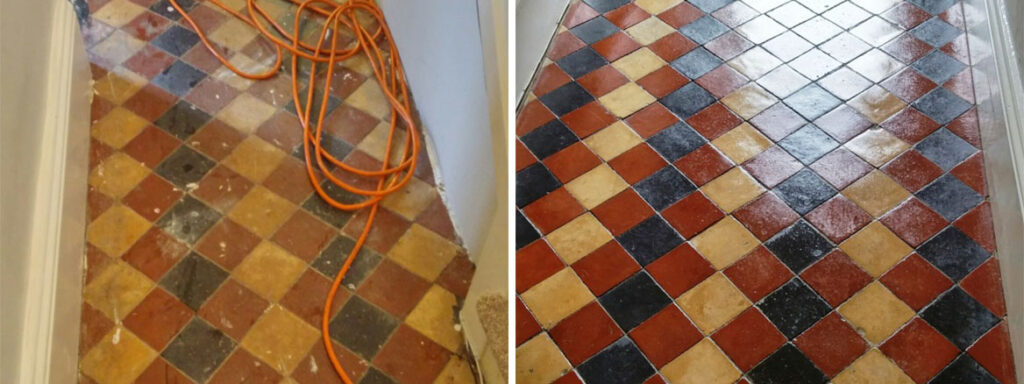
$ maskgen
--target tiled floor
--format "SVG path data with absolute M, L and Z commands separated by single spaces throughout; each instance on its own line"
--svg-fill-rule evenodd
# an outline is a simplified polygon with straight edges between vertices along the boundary
M 320 340 L 320 308 L 332 279 L 362 227 L 366 215 L 333 210 L 314 193 L 301 160 L 301 131 L 290 105 L 290 80 L 284 75 L 260 83 L 240 79 L 215 60 L 165 0 L 88 1 L 92 22 L 84 28 L 95 80 L 89 189 L 88 262 L 85 279 L 80 358 L 81 383 L 339 383 Z M 330 331 L 345 367 L 363 383 L 474 382 L 454 319 L 474 270 L 455 238 L 451 222 L 437 192 L 427 160 L 417 174 L 403 193 L 386 199 L 367 244 L 344 283 Z M 361 167 L 379 167 L 386 126 L 381 120 L 389 111 L 364 59 L 345 62 L 332 87 L 327 144 L 335 155 Z M 247 69 L 266 64 L 272 52 L 248 27 L 206 3 L 181 0 L 214 42 L 230 52 L 231 61 Z M 274 16 L 290 24 L 287 7 L 273 8 Z M 341 199 L 353 199 L 340 190 L 328 188 Z
M 1013 369 L 984 175 L 962 5 L 957 0 L 636 0 L 586 0 L 570 4 L 517 118 L 517 373 L 521 383 L 825 383 L 1013 383 Z

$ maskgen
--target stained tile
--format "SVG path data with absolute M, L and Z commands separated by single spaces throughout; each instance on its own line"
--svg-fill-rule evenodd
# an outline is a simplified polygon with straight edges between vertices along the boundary
M 194 380 L 202 382 L 211 376 L 219 365 L 225 360 L 236 345 L 231 339 L 199 318 L 194 318 L 160 354 L 163 358 Z
M 361 357 L 370 359 L 375 356 L 396 327 L 400 325 L 398 321 L 382 310 L 375 307 L 357 296 L 348 301 L 330 323 L 330 337 L 337 341 Z
M 706 15 L 680 28 L 679 32 L 690 39 L 699 44 L 704 44 L 716 37 L 727 31 L 728 27 L 709 15 Z M 703 9 L 706 13 L 709 9 Z M 703 0 L 706 2 L 714 0 Z M 695 4 L 700 8 L 700 4 Z
M 241 340 L 267 307 L 269 303 L 250 290 L 241 285 L 232 279 L 229 279 L 219 287 L 207 300 L 197 314 L 214 326 L 235 340 Z
M 93 348 L 81 357 L 80 368 L 83 375 L 100 383 L 131 382 L 141 375 L 152 360 L 157 357 L 157 352 L 150 348 L 140 338 L 118 326 L 107 335 Z
M 542 334 L 520 345 L 516 350 L 516 377 L 532 382 L 552 382 L 562 376 L 565 372 L 570 371 L 572 367 L 558 348 L 546 333 Z
M 185 101 L 179 101 L 172 106 L 158 118 L 154 121 L 154 125 L 166 131 L 181 140 L 187 139 L 197 132 L 205 124 L 211 119 L 211 116 L 201 110 L 197 107 Z
M 115 262 L 106 268 L 83 288 L 82 298 L 84 302 L 95 308 L 111 319 L 120 320 L 127 316 L 139 303 L 143 301 L 154 285 L 147 277 L 126 264 Z
M 802 352 L 791 344 L 786 344 L 776 351 L 760 364 L 746 374 L 755 382 L 776 383 L 826 383 L 828 379 Z
M 178 202 L 154 224 L 169 234 L 189 244 L 194 244 L 221 218 L 220 214 L 195 198 L 187 195 Z
M 152 83 L 180 97 L 186 94 L 206 76 L 203 72 L 190 65 L 180 61 L 176 61 L 152 79 Z
M 245 337 L 240 342 L 240 346 L 284 375 L 289 374 L 295 369 L 302 358 L 318 338 L 318 332 L 311 326 L 289 311 L 277 305 L 272 305 L 251 328 Z
M 186 189 L 188 185 L 196 183 L 201 179 L 214 167 L 216 163 L 190 148 L 186 146 L 180 146 L 153 170 L 161 176 L 170 181 L 180 188 Z

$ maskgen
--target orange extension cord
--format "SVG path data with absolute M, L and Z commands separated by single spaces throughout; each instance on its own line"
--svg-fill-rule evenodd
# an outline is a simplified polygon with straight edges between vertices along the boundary
M 398 53 L 381 11 L 372 0 L 350 0 L 342 5 L 329 0 L 286 0 L 297 6 L 293 30 L 290 34 L 253 0 L 247 0 L 248 15 L 244 15 L 216 0 L 209 1 L 260 31 L 262 36 L 273 43 L 276 50 L 275 64 L 264 73 L 248 73 L 232 65 L 208 40 L 205 33 L 175 0 L 170 0 L 171 4 L 198 35 L 203 43 L 222 64 L 244 78 L 257 80 L 270 78 L 276 75 L 281 66 L 283 58 L 282 50 L 291 53 L 292 94 L 300 124 L 304 133 L 303 145 L 307 172 L 317 194 L 335 208 L 352 211 L 367 207 L 370 209 L 365 225 L 351 252 L 333 282 L 325 301 L 321 324 L 322 339 L 334 369 L 345 384 L 353 383 L 339 362 L 329 335 L 330 308 L 343 279 L 367 238 L 382 199 L 403 187 L 413 175 L 420 147 L 418 133 L 412 118 L 407 86 Z M 320 145 L 331 81 L 336 63 L 361 53 L 366 53 L 375 76 L 391 106 L 390 130 L 388 135 L 383 164 L 380 170 L 366 170 L 353 167 L 334 157 Z M 349 204 L 336 201 L 321 188 L 314 160 L 320 173 L 338 187 L 367 198 L 361 202 Z M 300 40 L 300 26 L 303 15 L 323 18 L 323 27 L 314 46 Z M 324 160 L 346 172 L 364 178 L 377 180 L 377 188 L 370 190 L 357 187 L 338 178 L 327 167 Z M 327 64 L 322 97 L 315 123 L 311 124 L 310 116 L 314 102 L 314 86 L 318 65 Z M 392 149 L 400 119 L 408 129 L 399 163 L 391 168 Z M 305 103 L 300 102 L 299 57 L 312 62 Z M 343 26 L 357 38 L 352 46 L 345 48 L 338 47 L 338 37 Z M 357 20 L 357 12 L 376 21 L 377 29 L 371 32 Z M 276 34 L 268 30 L 264 23 L 270 24 Z M 385 45 L 384 50 L 378 44 L 378 39 Z M 329 34 L 329 45 L 324 45 Z

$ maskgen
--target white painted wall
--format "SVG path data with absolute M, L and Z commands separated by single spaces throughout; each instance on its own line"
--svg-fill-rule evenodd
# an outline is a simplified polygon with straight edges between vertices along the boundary
M 557 29 L 559 23 L 568 5 L 569 0 L 516 0 L 516 16 L 515 97 L 521 99 L 543 57 L 549 42 Z

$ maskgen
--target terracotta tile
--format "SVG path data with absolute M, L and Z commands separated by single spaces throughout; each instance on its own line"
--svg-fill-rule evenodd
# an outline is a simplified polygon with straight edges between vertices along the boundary
M 773 187 L 777 185 L 799 171 L 803 168 L 800 162 L 779 146 L 771 146 L 749 160 L 742 167 L 767 187 Z
M 673 306 L 668 306 L 629 332 L 630 336 L 655 367 L 659 368 L 668 363 L 702 339 L 702 334 L 686 317 L 679 309 Z
M 674 249 L 645 267 L 649 273 L 670 296 L 677 297 L 712 275 L 715 271 L 709 262 L 702 257 L 688 244 L 683 244 Z
M 967 185 L 983 196 L 987 194 L 987 190 L 985 178 L 984 161 L 982 153 L 978 152 L 950 171 L 951 173 Z
M 206 202 L 213 208 L 221 212 L 227 212 L 246 196 L 253 187 L 253 183 L 242 175 L 239 174 L 226 167 L 218 165 L 214 168 L 199 181 L 198 187 L 193 190 L 193 194 Z
M 967 351 L 973 358 L 1001 382 L 1006 383 L 1011 383 L 1015 382 L 1014 373 L 1014 366 L 1008 328 L 1005 322 L 994 327 L 971 347 Z
M 838 189 L 843 189 L 872 170 L 874 168 L 862 160 L 858 156 L 844 148 L 839 148 L 816 161 L 810 167 L 816 173 Z
M 156 175 L 149 175 L 133 190 L 126 195 L 123 199 L 123 203 L 148 220 L 155 221 L 181 197 L 183 193 L 172 185 Z
M 82 356 L 90 350 L 98 343 L 103 340 L 103 338 L 116 324 L 101 312 L 87 304 L 83 304 L 80 322 L 80 333 L 79 356 Z
M 403 318 L 409 313 L 430 287 L 430 283 L 415 275 L 394 263 L 384 259 L 359 287 L 356 292 L 363 298 L 399 318 Z
M 663 217 L 684 237 L 689 238 L 699 233 L 716 222 L 724 216 L 723 212 L 710 200 L 702 193 L 693 193 L 667 208 L 662 213 Z
M 553 38 L 548 48 L 546 55 L 546 57 L 554 61 L 558 60 L 571 53 L 585 46 L 586 44 L 570 32 L 566 30 L 565 32 L 559 33 Z
M 555 154 L 545 159 L 545 164 L 552 173 L 556 177 L 564 183 L 572 180 L 597 166 L 601 163 L 600 159 L 589 150 L 583 142 L 578 142 Z
M 284 307 L 314 327 L 320 327 L 326 298 L 330 288 L 332 281 L 312 269 L 307 269 L 279 302 Z M 346 302 L 352 294 L 348 289 L 339 289 L 334 299 L 330 314 L 335 315 Z
M 945 127 L 977 148 L 982 148 L 980 133 L 978 126 L 978 117 L 976 108 L 972 108 L 956 118 Z
M 580 278 L 595 295 L 601 295 L 639 270 L 640 268 L 636 261 L 616 242 L 607 243 L 572 265 L 573 269 Z M 559 262 L 558 268 L 562 267 Z
M 188 140 L 189 145 L 215 160 L 220 161 L 230 154 L 238 144 L 242 142 L 245 136 L 233 128 L 217 119 L 213 119 Z
M 698 45 L 681 34 L 671 33 L 650 44 L 648 47 L 663 59 L 667 61 L 674 60 L 697 47 Z
M 659 98 L 665 96 L 688 83 L 690 81 L 669 66 L 664 66 L 638 80 L 637 83 L 652 95 Z
M 919 310 L 929 304 L 940 294 L 953 285 L 952 281 L 938 270 L 916 254 L 913 254 L 879 279 L 879 280 L 897 296 L 913 309 Z
M 134 310 L 124 318 L 124 326 L 133 332 L 155 350 L 161 350 L 178 332 L 193 317 L 193 311 L 173 296 L 158 287 L 145 297 Z
M 916 382 L 921 383 L 928 381 L 956 357 L 959 351 L 937 331 L 920 318 L 916 318 L 879 348 Z
M 220 383 L 259 382 L 274 382 L 281 379 L 281 375 L 276 372 L 272 367 L 267 365 L 241 348 L 235 350 L 221 365 L 210 379 L 209 383 L 213 384 Z
M 515 143 L 515 152 L 514 156 L 515 160 L 515 171 L 517 172 L 522 170 L 531 165 L 536 163 L 537 161 L 536 157 L 517 139 Z
M 142 164 L 150 168 L 154 168 L 177 148 L 181 144 L 178 140 L 159 129 L 151 125 L 149 125 L 123 147 L 124 152 Z
M 323 343 L 318 341 L 313 346 L 310 352 L 291 375 L 293 380 L 301 384 L 327 383 L 334 384 L 343 384 L 334 369 L 320 369 L 320 367 L 331 367 L 331 362 L 328 357 Z M 346 373 L 353 379 L 362 377 L 369 367 L 369 363 L 359 357 L 350 350 L 337 343 L 333 343 L 333 349 Z M 315 372 L 311 369 L 302 369 L 306 367 L 312 367 L 317 366 Z
M 469 289 L 475 270 L 475 266 L 469 258 L 464 255 L 459 255 L 452 260 L 435 282 L 435 283 L 451 292 L 460 299 L 465 299 Z
M 597 302 L 593 302 L 565 319 L 549 331 L 550 336 L 573 365 L 579 364 L 622 336 L 622 332 L 611 318 L 607 315 L 602 307 Z
M 313 186 L 306 172 L 305 166 L 303 162 L 292 158 L 284 158 L 277 167 L 263 182 L 263 186 L 278 195 L 296 204 L 301 203 L 314 192 Z
M 564 188 L 560 188 L 523 208 L 523 212 L 534 224 L 543 233 L 548 233 L 556 229 L 585 211 L 584 209 Z
M 283 248 L 308 263 L 312 261 L 335 235 L 334 231 L 328 226 L 304 211 L 298 211 L 280 227 L 271 239 Z
M 450 354 L 443 348 L 406 326 L 402 325 L 398 328 L 373 361 L 374 365 L 386 373 L 401 381 L 416 382 L 425 382 L 434 379 L 444 367 L 448 360 Z
M 562 116 L 562 120 L 578 137 L 584 138 L 606 127 L 615 122 L 615 118 L 598 102 L 594 101 L 574 111 Z
M 592 213 L 614 236 L 618 236 L 655 213 L 640 196 L 631 189 L 627 189 L 592 209 Z M 577 214 L 583 213 L 583 209 L 573 200 L 569 202 L 563 202 L 561 206 L 579 207 Z
M 851 296 L 859 291 L 865 286 L 872 281 L 872 277 L 862 270 L 843 252 L 837 250 L 824 257 L 817 263 L 808 268 L 801 274 L 801 278 L 805 281 L 820 295 L 834 307 L 842 303 Z
M 820 321 L 794 340 L 796 346 L 827 375 L 834 376 L 849 365 L 869 347 L 858 333 L 837 314 L 833 312 Z
M 625 120 L 629 126 L 641 136 L 646 139 L 676 123 L 680 120 L 667 109 L 659 103 L 655 103 L 650 105 L 634 114 Z
M 922 113 L 913 108 L 907 108 L 902 111 L 885 122 L 881 126 L 901 139 L 911 144 L 916 143 L 927 136 L 940 127 L 940 125 Z
M 516 251 L 516 291 L 521 293 L 532 287 L 543 280 L 562 269 L 565 266 L 546 242 L 535 242 Z
M 891 229 L 912 247 L 916 247 L 941 230 L 948 224 L 943 217 L 917 199 L 913 198 L 881 218 L 881 222 Z
M 686 176 L 698 186 L 701 186 L 722 174 L 733 166 L 730 160 L 720 153 L 712 145 L 706 144 L 691 152 L 674 163 Z
M 741 372 L 736 369 L 726 355 L 721 352 L 710 339 L 706 338 L 663 367 L 660 373 L 671 383 L 697 383 L 720 384 L 732 383 L 740 378 Z
M 883 13 L 882 17 L 906 29 L 910 29 L 927 20 L 930 16 L 927 12 L 908 2 L 909 3 L 902 3 Z
M 682 2 L 677 5 L 662 11 L 658 14 L 658 18 L 665 22 L 674 28 L 679 28 L 694 21 L 703 16 L 704 12 L 690 4 L 685 2 Z M 661 10 L 657 8 L 652 8 L 651 11 Z M 670 4 L 673 2 L 665 2 Z
M 737 211 L 733 212 L 733 216 L 742 223 L 757 237 L 763 241 L 771 237 L 797 220 L 800 217 L 780 199 L 772 193 L 765 193 L 747 205 Z
M 880 83 L 883 87 L 897 96 L 907 103 L 913 102 L 936 87 L 935 83 L 923 76 L 917 71 L 913 69 L 907 69 Z
M 686 122 L 709 140 L 715 139 L 739 125 L 742 121 L 722 104 L 715 103 L 687 119 Z
M 1001 275 L 998 260 L 995 258 L 991 258 L 976 269 L 969 275 L 960 282 L 960 286 L 973 297 L 996 315 L 1001 317 L 1005 315 L 1007 311 L 1001 282 Z
M 592 44 L 591 47 L 599 54 L 609 61 L 614 61 L 619 59 L 642 47 L 629 36 L 623 32 L 619 31 L 599 41 Z
M 664 159 L 646 144 L 642 144 L 634 147 L 608 162 L 608 163 L 628 184 L 634 184 L 642 180 L 656 171 L 661 169 L 667 164 Z
M 520 299 L 516 298 L 516 318 L 515 332 L 516 346 L 518 346 L 541 331 L 539 324 L 534 319 Z
M 760 246 L 742 259 L 723 271 L 726 276 L 752 301 L 756 302 L 773 291 L 792 278 L 792 272 L 764 247 Z
M 863 289 L 855 296 L 838 308 L 838 312 L 849 322 L 861 332 L 868 341 L 876 344 L 882 342 L 914 316 L 914 311 L 896 297 L 879 283 L 872 283 Z
M 942 174 L 943 170 L 915 150 L 911 150 L 898 157 L 882 168 L 884 172 L 892 177 L 905 188 L 911 191 L 916 191 L 922 188 L 929 183 Z
M 556 117 L 542 104 L 538 100 L 534 100 L 525 104 L 523 108 L 517 113 L 516 126 L 516 135 L 524 135 L 530 132 L 534 129 L 552 120 Z
M 780 333 L 770 321 L 756 309 L 750 308 L 738 316 L 730 323 L 712 335 L 715 342 L 743 372 L 752 368 L 786 342 L 786 337 Z
M 995 241 L 991 210 L 989 202 L 984 202 L 973 209 L 954 222 L 953 225 L 962 231 L 990 253 L 995 251 Z
M 750 81 L 741 74 L 727 65 L 723 65 L 712 70 L 695 80 L 700 85 L 717 98 L 723 97 L 738 89 Z
M 539 71 L 533 85 L 533 92 L 537 97 L 542 96 L 555 89 L 573 80 L 572 78 L 563 71 L 555 64 L 550 64 Z
M 162 358 L 158 357 L 139 375 L 135 382 L 139 384 L 146 383 L 186 384 L 192 384 L 194 382 Z
M 572 370 L 572 367 L 546 332 L 520 345 L 516 350 L 516 360 L 515 365 L 517 381 L 532 382 L 543 383 L 552 382 Z
M 420 215 L 417 219 L 416 223 L 430 230 L 451 241 L 456 241 L 455 230 L 448 212 L 442 199 L 439 195 Z
M 833 198 L 813 210 L 806 215 L 806 219 L 831 240 L 835 243 L 841 242 L 872 220 L 871 216 L 845 197 L 840 195 Z
M 260 237 L 250 232 L 245 228 L 229 219 L 225 219 L 214 226 L 196 246 L 196 250 L 229 271 L 234 269 L 260 242 Z
M 193 89 L 184 99 L 210 114 L 215 114 L 221 110 L 234 100 L 240 94 L 236 89 L 218 80 L 208 77 L 197 84 Z

